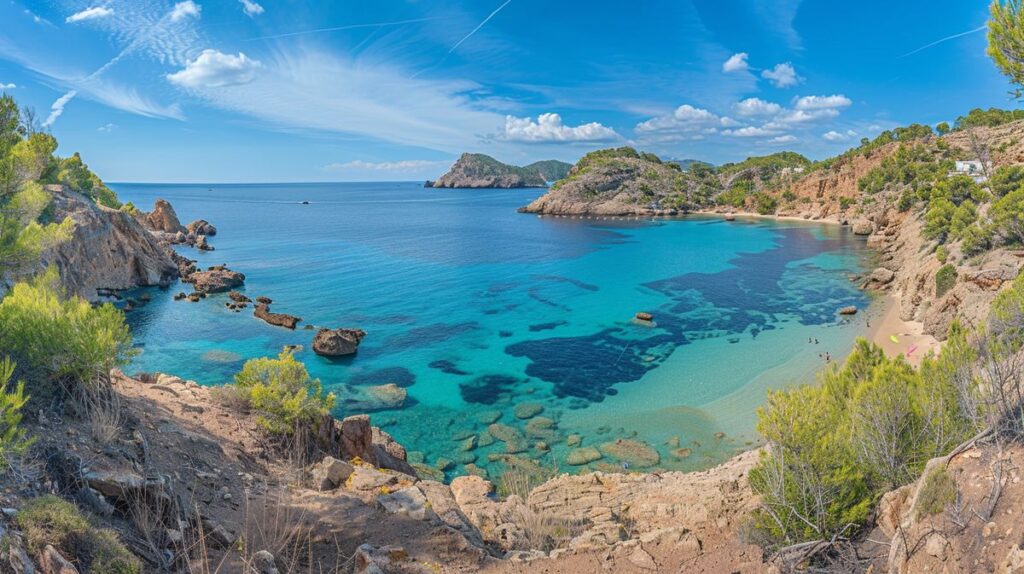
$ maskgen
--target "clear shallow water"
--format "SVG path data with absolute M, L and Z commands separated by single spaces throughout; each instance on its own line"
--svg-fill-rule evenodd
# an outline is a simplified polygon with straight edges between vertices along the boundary
M 514 211 L 544 190 L 428 190 L 415 183 L 212 185 L 113 185 L 120 197 L 146 209 L 159 197 L 171 201 L 183 222 L 204 218 L 218 227 L 214 252 L 181 251 L 204 266 L 224 263 L 247 275 L 245 293 L 272 297 L 275 311 L 293 314 L 316 326 L 361 328 L 369 332 L 356 357 L 338 361 L 319 357 L 309 348 L 314 331 L 281 329 L 224 308 L 225 294 L 193 304 L 170 299 L 181 287 L 152 291 L 152 303 L 128 315 L 140 353 L 132 369 L 167 372 L 211 385 L 227 382 L 247 358 L 277 354 L 285 344 L 305 345 L 297 355 L 338 399 L 338 417 L 373 408 L 372 387 L 394 382 L 409 391 L 404 409 L 374 411 L 371 418 L 430 466 L 443 457 L 455 462 L 447 476 L 464 474 L 468 463 L 497 473 L 509 445 L 499 441 L 465 452 L 459 446 L 469 434 L 488 442 L 487 425 L 492 418 L 519 431 L 527 450 L 516 455 L 568 469 L 566 437 L 579 433 L 585 447 L 633 437 L 658 449 L 658 468 L 692 469 L 708 466 L 744 449 L 753 436 L 754 415 L 768 388 L 811 381 L 825 351 L 839 360 L 865 328 L 862 319 L 840 324 L 834 311 L 844 305 L 866 306 L 867 299 L 849 280 L 868 254 L 863 241 L 845 229 L 797 222 L 737 221 L 699 218 L 665 221 L 580 220 L 519 214 Z M 555 427 L 516 418 L 514 408 L 522 402 L 538 403 Z M 640 310 L 654 312 L 655 326 L 637 325 L 631 318 Z M 607 456 L 583 468 L 620 468 L 621 461 Z

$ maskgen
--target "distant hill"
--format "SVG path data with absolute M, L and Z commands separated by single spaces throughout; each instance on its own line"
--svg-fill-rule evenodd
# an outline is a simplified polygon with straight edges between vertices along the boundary
M 714 165 L 710 163 L 695 159 L 666 159 L 664 163 L 673 163 L 677 164 L 685 171 L 689 171 L 693 165 L 701 165 L 712 169 Z
M 464 153 L 443 176 L 434 181 L 427 181 L 424 187 L 443 188 L 508 188 L 545 187 L 547 180 L 538 169 L 529 167 L 519 167 L 503 163 L 485 154 L 473 153 Z
M 524 166 L 524 169 L 530 169 L 538 171 L 544 177 L 546 181 L 556 181 L 564 178 L 568 175 L 569 171 L 572 167 L 572 164 L 557 160 L 541 160 Z

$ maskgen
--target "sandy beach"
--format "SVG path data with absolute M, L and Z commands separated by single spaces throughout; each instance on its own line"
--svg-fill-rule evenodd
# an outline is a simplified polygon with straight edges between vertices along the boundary
M 905 321 L 900 318 L 900 300 L 892 294 L 885 294 L 879 304 L 873 306 L 876 310 L 866 318 L 870 323 L 868 339 L 882 347 L 888 356 L 893 357 L 902 354 L 912 366 L 919 366 L 922 359 L 930 353 L 938 353 L 942 344 L 932 336 L 923 332 L 923 324 L 915 321 Z

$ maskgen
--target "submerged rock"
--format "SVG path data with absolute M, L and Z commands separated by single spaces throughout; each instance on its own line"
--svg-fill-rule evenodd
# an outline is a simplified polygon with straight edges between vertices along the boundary
M 313 349 L 318 355 L 335 357 L 354 354 L 362 340 L 366 336 L 366 332 L 360 329 L 325 329 L 318 331 L 313 340 Z
M 544 408 L 541 404 L 533 402 L 519 403 L 514 409 L 514 415 L 520 419 L 529 419 L 543 412 Z
M 657 451 L 645 443 L 634 439 L 619 439 L 617 440 L 603 443 L 598 447 L 602 453 L 621 462 L 627 463 L 631 466 L 642 467 L 648 467 L 656 465 L 660 462 L 660 456 Z
M 592 447 L 582 447 L 570 451 L 566 458 L 567 463 L 574 466 L 579 466 L 593 462 L 602 458 L 601 452 Z
M 526 440 L 519 430 L 513 427 L 498 423 L 488 426 L 488 433 L 497 440 L 505 443 L 507 453 L 517 453 L 525 451 L 529 448 Z

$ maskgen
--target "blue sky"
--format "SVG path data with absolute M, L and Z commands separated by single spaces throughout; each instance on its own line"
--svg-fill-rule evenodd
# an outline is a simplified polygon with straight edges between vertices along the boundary
M 789 149 L 818 159 L 843 151 L 860 138 L 896 125 L 948 121 L 974 107 L 1015 107 L 1007 83 L 984 54 L 987 1 L 946 0 L 908 1 L 757 0 L 601 1 L 480 0 L 469 2 L 398 0 L 301 2 L 294 0 L 0 0 L 0 87 L 33 108 L 61 142 L 60 154 L 79 151 L 94 170 L 109 181 L 200 182 L 415 180 L 439 176 L 461 151 L 479 151 L 518 164 L 551 157 L 573 162 L 590 149 L 629 144 L 672 158 L 695 158 L 718 163 Z

